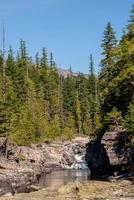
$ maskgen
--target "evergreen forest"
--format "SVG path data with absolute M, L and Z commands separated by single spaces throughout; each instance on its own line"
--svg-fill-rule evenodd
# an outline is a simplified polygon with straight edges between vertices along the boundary
M 95 69 L 92 53 L 89 57 L 89 74 L 87 75 L 82 73 L 74 74 L 70 67 L 68 75 L 66 76 L 59 72 L 59 68 L 56 63 L 52 52 L 49 57 L 46 49 L 44 46 L 40 56 L 38 52 L 33 59 L 29 56 L 25 40 L 20 40 L 20 46 L 18 51 L 16 54 L 10 45 L 8 52 L 5 53 L 4 41 L 5 39 L 3 36 L 3 47 L 0 52 L 0 137 L 6 137 L 10 140 L 15 142 L 19 145 L 28 145 L 48 140 L 55 140 L 59 139 L 64 140 L 68 140 L 78 135 L 93 136 L 113 126 L 120 127 L 134 133 L 134 5 L 133 3 L 128 23 L 123 31 L 122 36 L 119 41 L 117 41 L 115 31 L 110 22 L 107 23 L 102 40 L 102 59 L 100 62 L 100 72 L 95 75 Z M 131 134 L 130 145 L 134 145 L 134 134 Z

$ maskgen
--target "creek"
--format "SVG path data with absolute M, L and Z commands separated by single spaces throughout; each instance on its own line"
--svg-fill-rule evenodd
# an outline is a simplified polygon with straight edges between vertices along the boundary
M 48 174 L 41 178 L 40 183 L 41 187 L 50 187 L 56 189 L 64 185 L 65 185 L 70 182 L 77 181 L 86 181 L 90 179 L 90 171 L 87 169 L 67 169 L 63 170 L 60 170 L 54 171 L 49 174 Z
M 64 169 L 60 170 L 58 170 L 54 171 L 49 174 L 45 175 L 46 176 L 41 177 L 40 182 L 41 187 L 46 187 L 57 188 L 67 184 L 67 183 L 75 181 L 86 181 L 90 179 L 90 175 L 91 173 L 88 167 L 87 168 L 87 163 L 85 161 L 85 152 L 83 152 L 79 154 L 75 154 L 74 159 L 74 163 L 70 166 L 64 166 Z

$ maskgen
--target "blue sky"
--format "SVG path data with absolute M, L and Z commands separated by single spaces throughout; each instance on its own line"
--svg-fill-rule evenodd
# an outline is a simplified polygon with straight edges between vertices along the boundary
M 132 0 L 0 0 L 0 47 L 2 47 L 2 23 L 4 18 L 6 29 L 6 50 L 10 44 L 15 51 L 19 48 L 19 44 L 20 38 L 24 39 L 27 44 L 29 55 L 34 56 L 36 52 L 40 53 L 43 46 L 47 47 L 48 54 L 52 51 L 54 55 L 57 65 L 68 69 L 71 64 L 73 71 L 80 71 L 86 73 L 88 72 L 88 68 L 89 56 L 92 52 L 94 60 L 96 72 L 99 70 L 99 62 L 101 58 L 101 42 L 103 35 L 104 29 L 108 21 L 111 22 L 117 35 L 118 40 L 122 33 L 122 28 L 126 25 L 129 18 L 131 5 L 134 1 Z

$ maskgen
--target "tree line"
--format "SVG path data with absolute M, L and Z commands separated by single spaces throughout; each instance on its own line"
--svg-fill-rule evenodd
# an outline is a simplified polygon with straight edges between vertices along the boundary
M 25 41 L 21 40 L 19 49 L 16 57 L 11 46 L 9 48 L 8 53 L 5 57 L 4 48 L 0 53 L 0 136 L 5 136 L 21 145 L 28 145 L 32 143 L 43 141 L 47 139 L 70 139 L 76 135 L 94 135 L 102 129 L 106 123 L 110 123 L 113 121 L 129 130 L 134 131 L 134 4 L 132 7 L 130 19 L 127 26 L 124 31 L 120 41 L 116 41 L 116 36 L 110 21 L 106 26 L 102 43 L 103 54 L 103 58 L 100 63 L 101 69 L 98 75 L 95 75 L 92 54 L 90 55 L 89 64 L 89 72 L 88 77 L 82 73 L 79 73 L 76 77 L 70 68 L 67 78 L 60 74 L 52 53 L 50 54 L 50 58 L 48 58 L 47 51 L 44 46 L 42 49 L 41 57 L 37 52 L 34 59 L 29 56 L 28 53 Z
M 71 70 L 67 77 L 65 79 L 59 72 L 51 52 L 49 62 L 48 57 L 45 47 L 42 50 L 42 54 L 39 58 L 38 52 L 36 55 L 34 60 L 29 57 L 25 41 L 21 40 L 20 43 L 20 47 L 16 57 L 14 55 L 12 47 L 9 48 L 7 57 L 5 59 L 2 51 L 0 55 L 0 80 L 1 84 L 0 93 L 0 136 L 6 136 L 21 145 L 27 145 L 34 142 L 42 141 L 46 139 L 54 139 L 58 138 L 63 139 L 69 139 L 78 134 L 88 135 L 93 132 L 98 128 L 97 115 L 97 79 L 94 73 L 92 57 L 90 55 L 90 73 L 88 78 L 83 74 L 79 73 L 78 76 L 74 76 Z M 94 122 L 94 118 L 96 118 L 96 122 Z

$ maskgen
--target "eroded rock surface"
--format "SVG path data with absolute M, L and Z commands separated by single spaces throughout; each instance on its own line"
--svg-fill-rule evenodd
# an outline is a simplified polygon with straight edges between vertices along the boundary
M 129 177 L 130 175 L 133 180 L 134 172 L 134 146 L 130 145 L 129 138 L 134 133 L 130 133 L 123 131 L 121 132 L 115 131 L 111 132 L 106 132 L 101 139 L 98 137 L 88 143 L 86 153 L 86 160 L 90 168 L 93 175 L 101 175 L 106 174 L 110 175 L 110 174 L 114 175 L 116 173 L 128 173 Z
M 124 131 L 120 132 L 106 132 L 103 137 L 101 143 L 105 145 L 104 146 L 107 152 L 110 162 L 111 165 L 116 165 L 131 164 L 133 163 L 134 165 L 134 146 L 129 146 L 129 138 L 130 134 L 134 134 L 134 133 L 131 133 Z
M 75 162 L 76 162 L 75 158 L 75 154 L 77 153 L 81 153 L 85 151 L 86 145 L 89 139 L 87 138 L 80 138 L 82 137 L 66 142 L 57 142 L 48 144 L 44 143 L 36 145 L 32 145 L 29 147 L 19 147 L 15 144 L 8 144 L 8 157 L 6 160 L 5 156 L 5 152 L 3 152 L 3 148 L 1 148 L 0 161 L 0 195 L 9 194 L 13 194 L 19 192 L 29 192 L 34 191 L 38 189 L 38 184 L 41 176 L 52 171 L 53 170 L 66 168 L 74 166 Z M 1 143 L 2 145 L 3 143 L 3 139 Z

